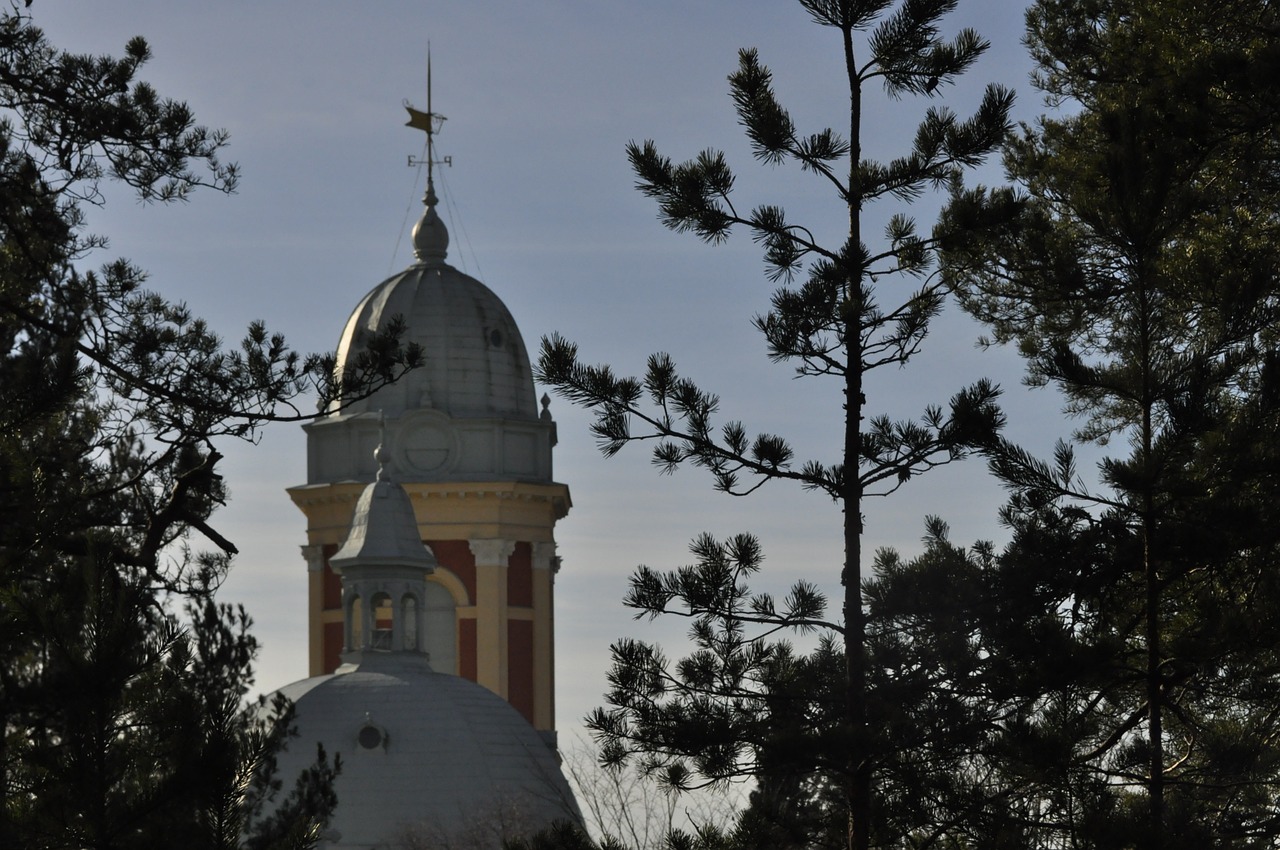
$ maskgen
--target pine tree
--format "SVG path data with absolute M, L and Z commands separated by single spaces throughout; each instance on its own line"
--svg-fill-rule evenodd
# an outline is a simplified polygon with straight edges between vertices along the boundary
M 998 146 L 1006 130 L 1011 92 L 991 85 L 975 115 L 963 120 L 946 108 L 929 108 L 909 151 L 884 164 L 863 156 L 862 97 L 877 84 L 892 98 L 937 96 L 984 52 L 988 44 L 970 29 L 944 40 L 938 26 L 956 0 L 801 0 L 808 15 L 838 35 L 851 98 L 837 128 L 802 134 L 775 95 L 771 74 L 753 50 L 743 50 L 730 83 L 734 105 L 757 159 L 766 164 L 791 163 L 828 184 L 849 214 L 848 240 L 837 246 L 819 245 L 809 229 L 788 219 L 781 205 L 764 204 L 744 212 L 731 200 L 734 176 L 723 154 L 712 150 L 676 165 L 647 141 L 627 148 L 641 191 L 657 202 L 663 224 L 715 244 L 744 228 L 762 245 L 771 280 L 780 283 L 768 312 L 754 320 L 774 361 L 792 363 L 801 376 L 835 379 L 845 439 L 832 460 L 797 461 L 785 437 L 764 433 L 753 438 L 738 421 L 717 425 L 718 399 L 679 375 L 669 356 L 653 355 L 643 378 L 618 378 L 609 368 L 582 365 L 575 346 L 558 336 L 543 340 L 539 376 L 568 399 L 597 411 L 593 429 L 608 456 L 634 440 L 657 439 L 654 460 L 664 470 L 688 463 L 708 469 L 718 490 L 741 495 L 780 479 L 828 494 L 843 509 L 844 593 L 836 619 L 824 617 L 825 600 L 803 581 L 780 603 L 745 586 L 760 562 L 759 545 L 749 534 L 722 542 L 706 537 L 694 543 L 697 565 L 665 575 L 641 569 L 626 603 L 650 614 L 674 613 L 693 618 L 696 653 L 672 666 L 655 647 L 625 640 L 616 646 L 609 709 L 590 718 L 610 760 L 638 752 L 673 785 L 748 775 L 758 779 L 754 816 L 771 846 L 825 840 L 836 834 L 840 845 L 865 850 L 874 832 L 898 827 L 873 821 L 881 766 L 893 755 L 866 663 L 864 607 L 860 586 L 863 498 L 894 491 L 907 480 L 991 440 L 1000 423 L 995 387 L 983 382 L 959 391 L 946 409 L 931 406 L 917 421 L 870 414 L 863 383 L 868 371 L 905 365 L 920 348 L 931 320 L 943 306 L 947 283 L 935 274 L 932 259 L 940 241 L 964 238 L 962 233 L 922 232 L 905 212 L 893 215 L 879 243 L 864 234 L 863 214 L 876 203 L 909 202 L 931 188 L 948 186 Z M 814 655 L 798 658 L 787 643 L 770 638 L 780 629 L 820 630 L 826 637 Z
M 246 827 L 268 805 L 295 815 L 291 822 L 259 822 L 257 846 L 308 847 L 332 805 L 332 765 L 323 755 L 297 788 L 286 792 L 271 775 L 273 756 L 288 735 L 288 708 L 245 705 L 256 647 L 245 612 L 216 604 L 214 595 L 236 549 L 209 521 L 227 494 L 217 470 L 219 440 L 251 436 L 265 421 L 306 417 L 294 405 L 300 394 L 317 389 L 323 400 L 369 390 L 415 362 L 417 353 L 395 346 L 394 334 L 351 375 L 332 381 L 332 358 L 299 355 L 255 324 L 238 350 L 229 348 L 185 307 L 143 289 L 144 272 L 120 260 L 86 271 L 106 241 L 83 230 L 82 206 L 101 203 L 100 183 L 116 180 L 150 203 L 185 199 L 196 187 L 233 190 L 237 171 L 219 161 L 226 135 L 197 125 L 186 104 L 163 98 L 135 76 L 150 54 L 143 39 L 132 39 L 121 59 L 67 54 L 51 46 L 27 13 L 12 7 L 0 20 L 0 471 L 0 847 L 239 847 Z M 200 538 L 213 545 L 212 553 L 195 551 Z
M 1030 382 L 1058 386 L 1083 424 L 1075 439 L 1104 445 L 1124 437 L 1133 451 L 1101 463 L 1102 490 L 1086 488 L 1065 442 L 1049 464 L 1007 445 L 993 453 L 995 471 L 1015 490 L 1009 512 L 1026 570 L 1038 569 L 1047 527 L 1069 529 L 1053 546 L 1069 545 L 1080 557 L 1080 569 L 1063 574 L 1055 603 L 1071 613 L 1075 651 L 1108 651 L 1096 672 L 1056 693 L 1055 704 L 1082 735 L 1060 749 L 1060 768 L 1102 778 L 1088 813 L 1104 830 L 1119 830 L 1141 846 L 1196 846 L 1196 835 L 1244 841 L 1260 828 L 1257 809 L 1239 808 L 1239 787 L 1273 787 L 1275 754 L 1267 745 L 1229 765 L 1230 738 L 1266 722 L 1265 701 L 1274 691 L 1270 618 L 1229 634 L 1215 626 L 1233 605 L 1252 609 L 1271 589 L 1264 572 L 1276 547 L 1273 536 L 1238 518 L 1269 515 L 1270 442 L 1276 421 L 1264 408 L 1274 396 L 1278 293 L 1276 128 L 1279 20 L 1269 3 L 1045 0 L 1028 12 L 1029 44 L 1041 68 L 1036 81 L 1054 103 L 1070 104 L 1068 112 L 1024 128 L 1006 152 L 1007 169 L 1023 191 L 959 194 L 949 216 L 955 224 L 1019 208 L 1015 222 L 981 246 L 970 243 L 947 256 L 947 269 L 970 311 L 990 325 L 996 342 L 1016 342 L 1028 361 Z M 1081 545 L 1101 524 L 1112 530 L 1101 550 Z M 1247 686 L 1231 682 L 1248 667 Z

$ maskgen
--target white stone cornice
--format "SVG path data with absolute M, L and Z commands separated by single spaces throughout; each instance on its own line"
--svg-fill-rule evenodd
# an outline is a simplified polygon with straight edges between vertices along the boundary
M 510 557 L 514 551 L 516 541 L 496 538 L 494 539 L 476 539 L 468 541 L 471 551 L 475 558 L 477 566 L 494 565 L 506 566 Z
M 301 552 L 306 562 L 308 572 L 319 572 L 323 570 L 324 564 L 323 547 L 319 545 L 305 545 L 300 547 Z
M 534 542 L 532 545 L 532 565 L 534 569 L 552 569 L 558 565 L 558 560 L 555 556 L 556 546 L 555 542 Z

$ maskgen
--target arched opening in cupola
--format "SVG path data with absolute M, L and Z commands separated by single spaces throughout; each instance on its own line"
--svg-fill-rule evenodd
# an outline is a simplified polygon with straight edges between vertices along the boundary
M 425 618 L 423 648 L 428 654 L 432 668 L 438 672 L 457 675 L 457 637 L 456 604 L 453 596 L 446 587 L 435 581 L 427 581 L 424 590 L 424 608 Z
M 395 612 L 390 595 L 384 592 L 378 592 L 370 598 L 370 607 L 373 619 L 372 623 L 373 627 L 370 639 L 370 648 L 374 650 L 389 651 L 393 649 L 394 617 Z
M 402 650 L 411 651 L 419 649 L 418 634 L 418 600 L 414 594 L 406 594 L 401 598 Z

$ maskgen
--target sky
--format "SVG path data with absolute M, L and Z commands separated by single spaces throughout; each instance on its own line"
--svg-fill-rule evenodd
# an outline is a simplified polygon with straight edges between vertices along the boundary
M 736 122 L 726 80 L 742 47 L 756 47 L 801 132 L 848 125 L 839 34 L 813 24 L 798 4 L 761 0 L 539 0 L 428 0 L 424 2 L 203 4 L 134 0 L 125 5 L 35 1 L 30 14 L 60 49 L 119 55 L 130 36 L 145 35 L 154 55 L 139 75 L 167 96 L 188 101 L 201 123 L 231 132 L 226 154 L 243 172 L 235 195 L 198 190 L 185 205 L 143 205 L 117 191 L 88 213 L 88 227 L 111 242 L 89 265 L 124 256 L 150 271 L 149 286 L 189 306 L 234 344 L 251 321 L 262 320 L 303 352 L 333 349 L 346 318 L 365 292 L 412 261 L 408 232 L 418 215 L 425 176 L 406 161 L 422 153 L 423 135 L 404 126 L 404 99 L 425 110 L 428 43 L 433 63 L 433 107 L 448 118 L 436 150 L 453 162 L 437 178 L 453 265 L 487 283 L 508 305 L 534 358 L 541 336 L 557 332 L 579 344 L 582 359 L 639 375 L 650 352 L 668 351 L 687 376 L 719 395 L 724 418 L 791 439 L 798 457 L 837 461 L 843 422 L 839 385 L 829 379 L 796 379 L 790 366 L 771 364 L 750 319 L 767 308 L 771 290 L 757 247 L 744 232 L 717 247 L 661 227 L 653 203 L 636 191 L 623 149 L 629 140 L 653 139 L 663 153 L 680 162 L 709 147 L 723 149 L 738 175 L 734 199 L 741 208 L 773 202 L 834 245 L 848 222 L 830 188 L 807 173 L 755 162 Z M 628 577 L 639 563 L 666 570 L 691 562 L 687 545 L 698 534 L 756 533 L 767 558 L 756 586 L 780 594 L 801 577 L 834 594 L 842 562 L 840 512 L 831 499 L 777 482 L 742 500 L 716 492 L 697 468 L 660 476 L 641 445 L 606 460 L 595 450 L 586 413 L 557 398 L 550 405 L 559 430 L 554 477 L 570 487 L 574 507 L 555 531 L 563 566 L 556 585 L 558 726 L 572 736 L 605 692 L 610 642 L 625 636 L 656 640 L 679 658 L 687 623 L 635 621 L 621 603 Z M 254 443 L 220 445 L 232 499 L 212 523 L 241 549 L 220 598 L 247 606 L 262 646 L 257 683 L 266 691 L 306 676 L 304 519 L 284 490 L 305 481 L 305 442 L 299 425 L 275 424 Z M 1053 392 L 1021 386 L 1022 365 L 1012 351 L 976 347 L 981 330 L 950 305 L 909 367 L 874 375 L 867 392 L 870 411 L 911 419 L 982 376 L 1004 387 L 1009 436 L 1044 456 L 1071 429 Z M 996 518 L 1004 493 L 977 459 L 924 475 L 866 508 L 865 573 L 877 547 L 917 553 L 927 514 L 944 518 L 958 543 L 1006 537 Z M 1017 91 L 1016 118 L 1029 121 L 1045 112 L 1022 43 L 1023 3 L 974 0 L 944 21 L 944 34 L 974 26 L 993 46 L 974 68 L 935 100 L 967 116 L 990 81 Z M 875 89 L 866 102 L 865 153 L 887 159 L 905 153 L 928 100 L 891 100 Z M 927 198 L 914 211 L 926 231 L 938 204 Z M 997 161 L 976 178 L 990 184 L 1004 180 Z

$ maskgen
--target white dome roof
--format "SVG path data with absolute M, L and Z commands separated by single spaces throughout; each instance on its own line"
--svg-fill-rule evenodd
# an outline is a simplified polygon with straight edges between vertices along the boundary
M 581 819 L 554 752 L 536 730 L 506 701 L 465 678 L 432 672 L 421 655 L 367 653 L 360 669 L 302 680 L 280 690 L 296 704 L 296 736 L 280 759 L 280 776 L 286 783 L 315 759 L 317 741 L 343 761 L 335 786 L 339 802 L 331 827 L 339 836 L 327 846 L 338 848 L 373 847 L 408 829 L 437 841 L 476 841 L 478 846 L 499 847 L 502 837 L 531 833 L 557 820 Z
M 413 235 L 418 262 L 381 283 L 362 299 L 346 324 L 338 345 L 337 368 L 346 369 L 365 347 L 370 336 L 386 329 L 399 316 L 408 326 L 403 341 L 416 343 L 423 348 L 424 365 L 367 399 L 346 406 L 344 413 L 355 414 L 380 410 L 392 418 L 411 410 L 434 409 L 456 418 L 489 418 L 536 419 L 538 415 L 529 358 L 517 326 L 506 306 L 487 286 L 444 262 L 449 237 L 433 205 L 429 204 Z

